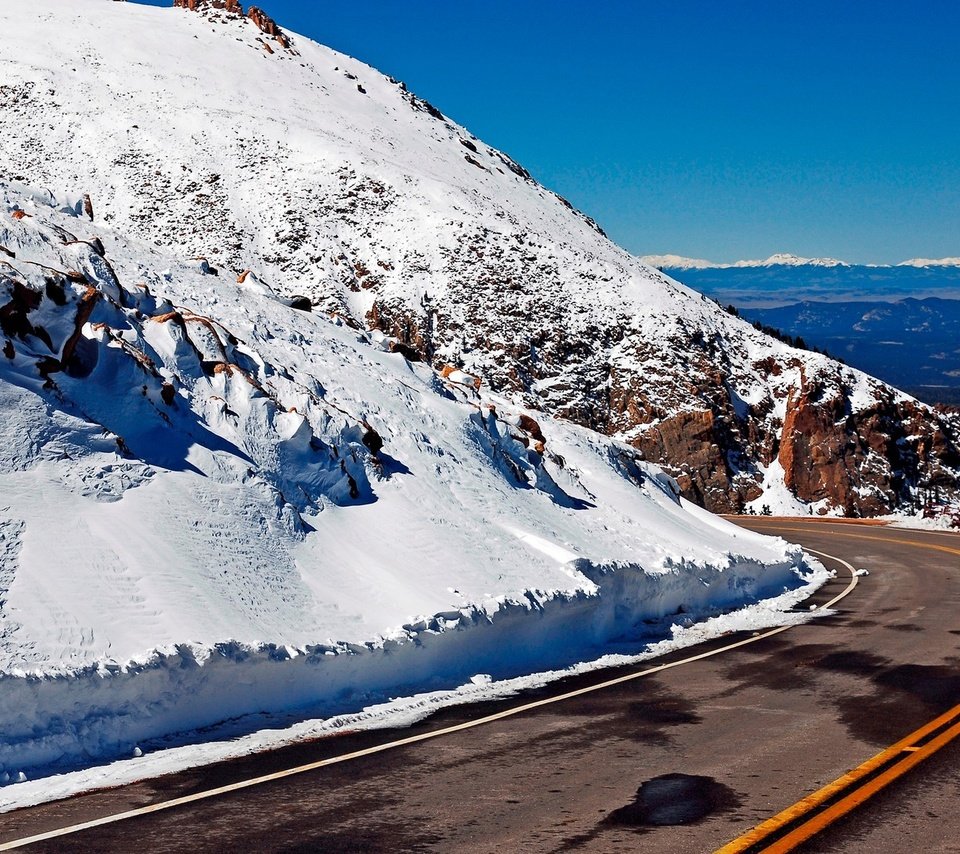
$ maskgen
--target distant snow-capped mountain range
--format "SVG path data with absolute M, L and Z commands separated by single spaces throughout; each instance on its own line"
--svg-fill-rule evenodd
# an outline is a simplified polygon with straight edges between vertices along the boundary
M 673 254 L 653 255 L 641 256 L 641 260 L 650 266 L 675 270 L 753 268 L 782 266 L 795 267 L 803 266 L 820 267 L 835 267 L 864 266 L 889 268 L 894 266 L 905 267 L 948 267 L 960 266 L 960 257 L 950 257 L 938 259 L 918 258 L 909 259 L 894 265 L 875 264 L 859 265 L 833 258 L 808 258 L 786 253 L 777 253 L 763 260 L 741 260 L 731 263 L 723 263 L 702 259 L 689 258 Z

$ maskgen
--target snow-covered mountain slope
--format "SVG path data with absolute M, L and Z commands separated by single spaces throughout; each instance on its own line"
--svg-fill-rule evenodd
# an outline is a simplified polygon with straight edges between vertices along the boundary
M 576 425 L 517 407 L 462 371 L 439 371 L 391 350 L 392 341 L 339 318 L 292 308 L 256 276 L 213 275 L 205 262 L 172 260 L 95 225 L 46 193 L 0 182 L 0 761 L 0 775 L 52 764 L 69 764 L 129 751 L 137 742 L 243 715 L 312 706 L 349 710 L 388 691 L 459 684 L 480 671 L 500 676 L 557 666 L 636 642 L 663 618 L 713 613 L 798 587 L 812 578 L 797 548 L 735 528 L 679 498 L 676 484 L 625 444 Z
M 395 336 L 433 365 L 454 364 L 522 402 L 630 442 L 677 477 L 686 496 L 712 509 L 735 511 L 769 502 L 764 490 L 788 491 L 820 512 L 867 514 L 907 507 L 921 481 L 956 486 L 958 457 L 950 426 L 902 394 L 828 359 L 785 347 L 611 244 L 593 222 L 532 180 L 525 170 L 392 80 L 359 62 L 295 35 L 288 50 L 246 18 L 220 10 L 157 9 L 103 0 L 40 0 L 0 7 L 0 130 L 4 135 L 0 173 L 62 194 L 91 194 L 93 219 L 187 257 L 201 256 L 230 275 L 249 268 L 280 293 L 306 295 L 319 307 Z

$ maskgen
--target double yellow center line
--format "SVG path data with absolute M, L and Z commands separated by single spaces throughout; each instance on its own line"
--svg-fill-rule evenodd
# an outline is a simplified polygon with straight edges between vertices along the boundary
M 717 850 L 716 854 L 780 854 L 788 852 L 852 811 L 885 787 L 949 743 L 960 735 L 960 703 L 935 720 L 931 721 L 821 789 L 811 794 Z M 901 544 L 958 555 L 960 550 L 938 544 L 920 543 L 909 539 L 880 537 L 844 532 L 840 536 Z M 778 531 L 789 530 L 804 532 L 810 529 L 779 527 Z
M 719 849 L 716 854 L 774 854 L 790 851 L 860 805 L 889 784 L 960 735 L 960 704 L 949 711 L 915 731 L 846 774 Z

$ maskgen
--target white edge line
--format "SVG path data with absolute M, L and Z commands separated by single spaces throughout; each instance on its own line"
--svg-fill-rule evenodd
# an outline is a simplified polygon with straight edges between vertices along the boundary
M 795 625 L 787 625 L 772 629 L 731 644 L 677 661 L 659 665 L 556 696 L 539 700 L 470 721 L 307 764 L 192 794 L 0 844 L 0 851 L 6 851 L 32 844 L 211 798 L 329 766 L 484 725 L 538 708 L 563 701 L 714 656 L 767 638 L 791 629 Z M 827 610 L 851 593 L 859 583 L 855 568 L 845 560 L 813 549 L 804 550 L 835 561 L 846 567 L 851 573 L 851 580 L 845 589 L 817 610 Z

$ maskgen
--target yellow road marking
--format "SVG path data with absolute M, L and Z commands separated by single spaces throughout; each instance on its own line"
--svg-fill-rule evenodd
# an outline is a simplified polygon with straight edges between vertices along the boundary
M 477 727 L 580 696 L 712 657 L 759 641 L 789 630 L 793 625 L 774 628 L 728 645 L 676 661 L 655 666 L 556 696 L 539 700 L 473 720 L 349 753 L 313 762 L 296 767 L 111 815 L 0 844 L 0 851 L 5 851 L 141 816 L 208 799 L 337 764 Z M 856 588 L 858 581 L 855 568 L 843 559 L 811 549 L 805 550 L 833 560 L 847 568 L 852 575 L 846 588 L 819 609 L 829 609 L 847 596 Z
M 960 735 L 960 704 L 949 711 L 925 725 L 831 783 L 799 801 L 717 850 L 716 854 L 738 854 L 750 850 L 770 854 L 781 854 L 789 851 L 853 810 L 899 777 Z M 960 550 L 936 544 L 917 542 L 913 540 L 848 533 L 844 531 L 841 536 L 910 546 L 960 555 Z M 809 813 L 817 811 L 820 806 L 849 787 L 850 792 L 835 803 L 811 816 L 809 820 L 766 846 L 762 842 Z M 952 722 L 952 726 L 921 747 L 913 744 Z M 904 757 L 885 770 L 866 781 L 860 781 L 899 755 Z M 809 528 L 781 527 L 777 531 L 810 532 Z
M 925 725 L 826 786 L 806 797 L 719 849 L 715 854 L 738 854 L 753 849 L 764 854 L 778 854 L 789 851 L 848 813 L 915 766 L 960 735 L 960 704 L 949 711 Z M 762 846 L 764 840 L 811 812 L 847 789 L 849 793 L 790 832 L 778 838 L 768 846 Z M 948 724 L 953 725 L 922 746 L 913 744 Z M 867 780 L 863 780 L 899 756 L 903 757 L 885 770 Z

